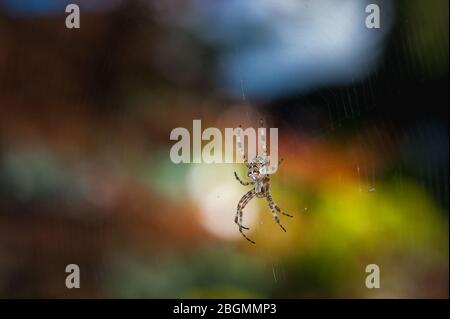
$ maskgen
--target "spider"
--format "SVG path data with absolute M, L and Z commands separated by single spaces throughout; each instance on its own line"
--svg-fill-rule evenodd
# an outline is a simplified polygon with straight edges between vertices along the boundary
M 265 139 L 264 130 L 259 130 L 260 140 L 263 150 L 263 154 L 256 157 L 250 161 L 247 160 L 242 147 L 241 137 L 237 133 L 237 143 L 240 153 L 248 170 L 247 174 L 251 181 L 245 182 L 240 179 L 236 172 L 234 172 L 235 177 L 243 186 L 254 185 L 254 187 L 245 194 L 240 200 L 237 206 L 237 210 L 235 218 L 235 222 L 238 226 L 240 232 L 246 240 L 254 244 L 256 243 L 246 235 L 242 230 L 249 230 L 249 228 L 242 225 L 243 215 L 243 210 L 245 207 L 255 196 L 259 198 L 266 198 L 276 223 L 286 232 L 286 230 L 280 221 L 277 212 L 289 217 L 294 217 L 281 210 L 279 206 L 274 202 L 270 193 L 270 176 L 269 171 L 270 163 L 270 158 L 267 154 Z M 260 119 L 260 128 L 263 128 L 263 121 Z M 282 164 L 283 159 L 278 161 L 278 165 Z M 242 127 L 240 126 L 239 132 L 242 132 Z M 274 164 L 270 169 L 274 170 Z

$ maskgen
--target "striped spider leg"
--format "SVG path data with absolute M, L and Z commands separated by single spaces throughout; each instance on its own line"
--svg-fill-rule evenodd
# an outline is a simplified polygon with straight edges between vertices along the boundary
M 254 189 L 252 189 L 246 193 L 240 200 L 237 206 L 237 210 L 235 218 L 235 223 L 238 225 L 240 233 L 242 234 L 245 239 L 254 244 L 256 243 L 253 240 L 246 236 L 244 232 L 243 233 L 243 229 L 248 230 L 249 230 L 249 228 L 242 225 L 243 217 L 243 210 L 250 200 L 255 197 L 256 193 Z

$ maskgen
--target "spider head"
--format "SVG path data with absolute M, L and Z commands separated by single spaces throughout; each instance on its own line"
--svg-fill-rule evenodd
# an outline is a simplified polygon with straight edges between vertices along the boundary
M 267 167 L 269 164 L 269 160 L 268 156 L 264 155 L 260 155 L 248 163 L 248 177 L 254 181 L 261 181 L 267 174 Z

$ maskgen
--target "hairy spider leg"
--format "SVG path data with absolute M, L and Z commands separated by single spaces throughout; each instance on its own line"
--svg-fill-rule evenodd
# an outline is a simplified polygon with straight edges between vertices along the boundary
M 288 214 L 281 210 L 281 209 L 275 202 L 274 204 L 276 205 L 274 206 L 277 211 L 282 214 L 288 217 L 293 217 L 293 215 Z
M 243 210 L 247 204 L 256 194 L 255 190 L 253 189 L 249 191 L 242 197 L 237 206 L 237 210 L 235 219 L 235 223 L 239 226 L 239 230 L 243 236 L 245 238 L 250 242 L 254 244 L 255 244 L 255 242 L 246 236 L 242 229 L 244 229 L 248 230 L 249 228 L 242 225 L 243 217 Z
M 278 216 L 275 210 L 275 206 L 276 206 L 270 194 L 267 194 L 266 199 L 268 200 L 270 209 L 271 209 L 272 213 L 273 216 L 275 220 L 283 230 L 284 231 L 286 232 L 286 230 L 283 225 L 282 225 Z
M 243 148 L 242 135 L 243 128 L 242 130 L 242 125 L 239 125 L 238 132 L 238 133 L 236 136 L 237 143 L 238 149 L 240 153 L 241 157 L 244 161 L 244 163 L 248 168 L 249 166 L 248 161 Z
M 254 181 L 246 182 L 242 181 L 238 176 L 236 172 L 234 172 L 235 177 L 240 183 L 241 184 L 245 186 L 252 185 L 256 184 L 255 183 Z
M 260 126 L 258 130 L 259 132 L 259 144 L 263 151 L 263 155 L 267 155 L 266 135 L 266 131 L 264 127 L 264 124 L 262 119 L 260 119 Z

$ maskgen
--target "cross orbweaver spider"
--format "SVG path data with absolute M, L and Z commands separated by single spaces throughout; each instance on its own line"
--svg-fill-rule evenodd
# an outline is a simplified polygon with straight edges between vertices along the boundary
M 270 158 L 267 153 L 264 130 L 259 130 L 259 137 L 263 150 L 263 154 L 256 157 L 250 161 L 248 161 L 244 153 L 240 134 L 237 134 L 237 145 L 241 155 L 248 170 L 247 174 L 251 181 L 246 182 L 242 181 L 238 176 L 236 172 L 234 172 L 235 177 L 243 186 L 254 185 L 254 187 L 245 194 L 240 200 L 237 206 L 237 210 L 235 218 L 235 222 L 238 226 L 240 232 L 246 240 L 254 244 L 256 243 L 246 235 L 242 230 L 249 230 L 249 228 L 242 225 L 243 215 L 243 210 L 245 207 L 255 196 L 259 198 L 266 198 L 276 223 L 286 232 L 286 230 L 280 221 L 277 212 L 289 217 L 294 217 L 281 210 L 279 206 L 274 202 L 270 193 L 270 169 L 272 172 L 275 168 L 273 164 L 270 168 Z M 260 119 L 260 128 L 263 128 L 263 123 Z M 240 126 L 239 132 L 242 133 L 242 127 Z M 283 158 L 278 163 L 279 166 L 282 162 Z

